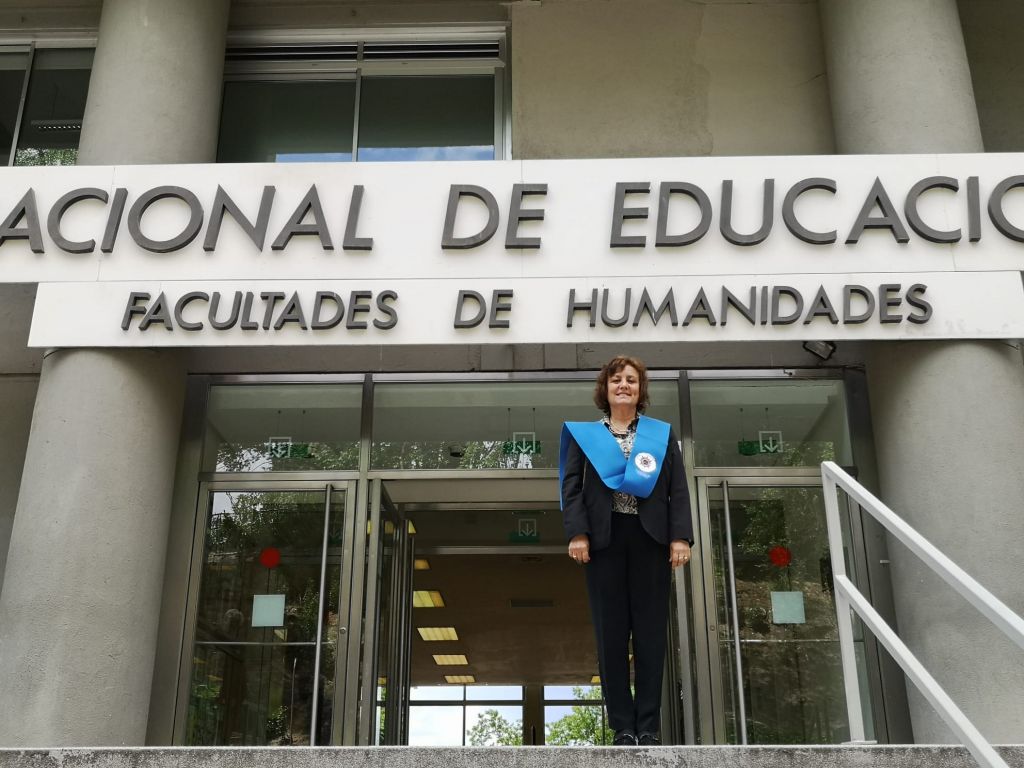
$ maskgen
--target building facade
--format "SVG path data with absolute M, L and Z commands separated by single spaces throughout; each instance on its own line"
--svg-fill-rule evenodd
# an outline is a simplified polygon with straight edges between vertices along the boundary
M 673 743 L 841 743 L 848 738 L 819 462 L 836 460 L 1019 614 L 1024 605 L 1015 556 L 1024 537 L 1019 447 L 1024 441 L 1024 160 L 1024 77 L 1016 66 L 1024 9 L 1009 0 L 607 0 L 271 2 L 264 0 L 6 0 L 0 4 L 0 139 L 10 150 L 0 200 L 0 702 L 0 746 L 484 743 L 504 730 L 511 743 L 568 743 L 566 717 L 597 719 L 587 738 L 601 739 L 598 675 L 581 575 L 564 555 L 557 501 L 557 439 L 562 420 L 592 417 L 590 383 L 604 359 L 625 350 L 652 368 L 652 414 L 673 422 L 683 442 L 698 538 L 692 565 L 675 578 L 662 733 Z M 849 502 L 843 553 L 860 586 L 984 734 L 996 742 L 1020 742 L 1024 678 L 1019 650 Z M 859 677 L 872 737 L 882 743 L 945 743 L 951 734 L 869 634 L 858 629 Z

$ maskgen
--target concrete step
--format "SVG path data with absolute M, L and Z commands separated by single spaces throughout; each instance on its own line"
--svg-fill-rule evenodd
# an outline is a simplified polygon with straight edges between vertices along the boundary
M 805 768 L 975 768 L 976 764 L 965 748 L 951 746 L 765 747 L 660 747 L 656 748 L 568 747 L 424 748 L 420 747 L 260 748 L 134 748 L 0 749 L 0 768 L 620 768 L 627 765 L 642 768 Z M 1024 744 L 997 748 L 1011 768 L 1024 768 Z

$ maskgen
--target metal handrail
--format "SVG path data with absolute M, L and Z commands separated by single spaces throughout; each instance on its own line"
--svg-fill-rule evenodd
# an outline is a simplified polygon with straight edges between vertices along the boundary
M 833 462 L 827 461 L 821 464 L 829 542 L 832 560 L 838 626 L 851 741 L 864 742 L 865 732 L 856 662 L 850 610 L 854 610 L 978 762 L 984 768 L 1009 768 L 1004 761 L 847 576 L 844 557 L 837 491 L 840 487 L 855 501 L 1019 646 L 1024 650 L 1024 620 L 999 600 L 860 484 Z

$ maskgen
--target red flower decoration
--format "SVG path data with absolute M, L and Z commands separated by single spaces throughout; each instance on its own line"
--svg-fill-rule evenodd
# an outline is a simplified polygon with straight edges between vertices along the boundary
M 259 561 L 265 568 L 272 569 L 279 565 L 281 560 L 281 554 L 279 549 L 275 547 L 267 547 L 262 550 L 259 555 Z
M 772 548 L 768 554 L 769 558 L 774 565 L 780 568 L 788 566 L 792 560 L 792 552 L 786 547 L 780 545 Z

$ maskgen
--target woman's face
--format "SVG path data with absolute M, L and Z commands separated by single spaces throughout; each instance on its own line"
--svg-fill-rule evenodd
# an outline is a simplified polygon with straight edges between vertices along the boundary
M 623 406 L 635 409 L 638 403 L 640 394 L 640 377 L 638 372 L 632 365 L 626 365 L 623 369 L 611 375 L 608 380 L 607 396 L 610 407 Z

